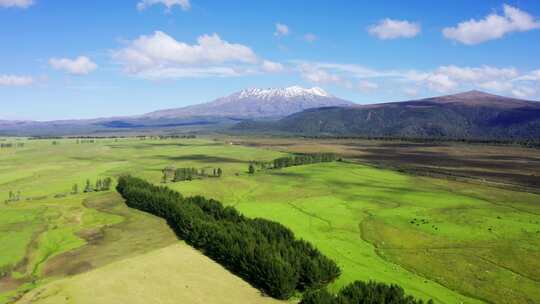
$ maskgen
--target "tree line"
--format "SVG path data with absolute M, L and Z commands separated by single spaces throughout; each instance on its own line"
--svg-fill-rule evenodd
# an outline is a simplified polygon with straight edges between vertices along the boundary
M 248 169 L 248 173 L 252 174 L 255 173 L 257 167 L 262 170 L 269 169 L 278 169 L 288 167 L 295 166 L 318 163 L 325 162 L 332 162 L 340 159 L 333 153 L 309 153 L 307 154 L 296 154 L 291 156 L 281 157 L 269 162 L 261 161 L 253 161 L 249 163 Z
M 175 182 L 184 181 L 190 181 L 194 179 L 198 179 L 210 177 L 221 177 L 224 171 L 220 168 L 199 168 L 201 169 L 185 167 L 187 168 L 181 168 L 167 167 L 162 170 L 162 183 L 166 183 L 169 181 Z
M 20 147 L 24 147 L 24 143 L 0 143 L 0 148 L 7 148 Z
M 220 202 L 200 196 L 184 197 L 179 193 L 163 186 L 157 186 L 135 177 L 123 176 L 118 179 L 117 190 L 125 199 L 128 206 L 165 218 L 179 237 L 211 258 L 271 296 L 280 299 L 288 299 L 296 292 L 323 287 L 337 278 L 341 272 L 336 263 L 325 256 L 308 242 L 296 239 L 292 231 L 281 224 L 263 219 L 250 219 L 243 216 L 234 207 L 224 207 Z
M 436 137 L 417 137 L 373 136 L 342 136 L 320 135 L 315 135 L 311 136 L 305 135 L 300 137 L 307 139 L 313 139 L 332 140 L 336 139 L 341 140 L 363 140 L 386 141 L 415 142 L 413 143 L 439 143 L 454 142 L 472 144 L 501 145 L 517 145 L 532 148 L 540 148 L 540 139 L 507 139 L 485 138 Z
M 104 179 L 100 179 L 98 178 L 95 183 L 90 183 L 92 182 L 88 179 L 87 178 L 85 186 L 82 192 L 86 193 L 93 192 L 106 191 L 110 190 L 110 189 L 112 185 L 112 180 L 109 176 Z M 71 194 L 77 194 L 79 193 L 79 189 L 78 184 L 74 184 L 72 187 Z
M 424 304 L 422 300 L 416 299 L 411 296 L 405 294 L 404 290 L 400 286 L 392 284 L 392 285 L 376 282 L 368 282 L 356 281 L 341 289 L 337 295 L 331 294 L 325 289 L 314 290 L 304 293 L 303 297 L 299 304 L 380 304 L 384 303 L 399 304 Z M 433 304 L 433 300 L 429 300 L 426 304 Z

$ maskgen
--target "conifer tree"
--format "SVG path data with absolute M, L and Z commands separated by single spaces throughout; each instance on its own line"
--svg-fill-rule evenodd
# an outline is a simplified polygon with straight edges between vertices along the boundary
M 93 188 L 92 187 L 89 178 L 88 180 L 87 178 L 85 187 L 84 191 L 85 193 L 92 192 L 93 190 Z
M 109 177 L 108 177 L 104 179 L 103 184 L 103 190 L 106 191 L 110 190 L 112 182 L 112 179 Z
M 101 179 L 97 179 L 95 186 L 95 191 L 102 191 L 103 189 L 102 181 Z

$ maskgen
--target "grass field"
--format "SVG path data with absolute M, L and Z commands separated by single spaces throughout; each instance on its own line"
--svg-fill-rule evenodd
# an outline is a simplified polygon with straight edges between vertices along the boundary
M 173 233 L 158 219 L 126 208 L 116 194 L 108 192 L 72 195 L 56 199 L 54 195 L 68 193 L 74 182 L 81 188 L 86 180 L 129 172 L 158 183 L 164 166 L 223 168 L 224 177 L 167 184 L 185 194 L 200 194 L 221 200 L 224 204 L 233 205 L 248 216 L 269 218 L 287 225 L 299 236 L 312 242 L 341 266 L 344 274 L 330 287 L 335 290 L 356 279 L 399 283 L 410 293 L 423 298 L 432 298 L 438 303 L 540 303 L 540 195 L 442 179 L 412 176 L 359 164 L 341 163 L 317 164 L 246 174 L 249 160 L 268 160 L 284 155 L 273 147 L 245 147 L 213 140 L 197 139 L 170 140 L 104 139 L 95 144 L 75 144 L 75 140 L 61 140 L 59 145 L 52 145 L 50 140 L 26 141 L 24 148 L 0 149 L 0 196 L 11 190 L 20 192 L 24 201 L 0 204 L 0 267 L 7 274 L 0 282 L 0 302 L 6 302 L 18 292 L 33 288 L 56 288 L 61 295 L 76 295 L 78 287 L 101 271 L 107 271 L 107 276 L 128 276 L 127 265 L 138 259 L 159 260 L 159 250 L 176 242 Z M 102 292 L 114 298 L 114 289 Z M 60 278 L 82 273 L 64 280 Z
M 205 304 L 210 303 L 228 303 L 232 304 L 241 303 L 280 303 L 269 297 L 262 297 L 259 292 L 241 279 L 231 275 L 228 271 L 185 244 L 180 243 L 146 253 L 132 258 L 128 258 L 76 276 L 56 281 L 34 290 L 23 297 L 18 303 L 52 304 L 73 303 L 81 304 L 106 303 L 130 303 L 135 304 L 158 303 L 166 304 L 181 303 Z

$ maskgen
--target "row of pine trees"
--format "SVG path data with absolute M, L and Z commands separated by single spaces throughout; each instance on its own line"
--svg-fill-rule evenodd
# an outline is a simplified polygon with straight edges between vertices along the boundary
M 292 156 L 282 157 L 273 160 L 269 162 L 261 161 L 256 161 L 250 162 L 248 169 L 248 173 L 253 174 L 256 172 L 257 166 L 260 170 L 271 169 L 277 169 L 295 166 L 318 163 L 325 162 L 331 162 L 335 161 L 339 159 L 336 154 L 330 153 L 310 153 L 308 154 L 297 154 Z
M 107 191 L 111 189 L 112 183 L 112 178 L 108 177 L 104 178 L 106 179 L 102 179 L 98 178 L 95 183 L 90 183 L 92 182 L 88 179 L 87 178 L 85 186 L 82 192 L 87 193 L 92 192 Z M 73 184 L 71 194 L 77 194 L 80 192 L 78 184 Z
M 292 231 L 278 223 L 262 219 L 250 219 L 243 216 L 232 207 L 224 207 L 220 202 L 199 196 L 191 197 L 184 197 L 179 193 L 168 188 L 156 186 L 141 179 L 129 176 L 123 176 L 118 181 L 117 190 L 125 198 L 127 206 L 145 211 L 166 219 L 177 234 L 189 244 L 202 251 L 211 258 L 271 296 L 280 299 L 288 299 L 296 292 L 323 287 L 337 278 L 341 272 L 336 263 L 325 256 L 308 242 L 296 239 Z
M 325 289 L 314 290 L 304 293 L 302 300 L 299 304 L 424 304 L 422 300 L 416 299 L 411 296 L 405 294 L 404 290 L 399 286 L 394 284 L 390 285 L 384 283 L 356 281 L 342 288 L 336 296 Z M 433 300 L 429 300 L 426 304 L 433 304 Z
M 162 183 L 166 183 L 169 181 L 175 182 L 184 181 L 190 181 L 194 179 L 197 179 L 211 177 L 221 177 L 224 171 L 220 168 L 203 168 L 199 169 L 195 168 L 181 168 L 167 167 L 162 170 Z

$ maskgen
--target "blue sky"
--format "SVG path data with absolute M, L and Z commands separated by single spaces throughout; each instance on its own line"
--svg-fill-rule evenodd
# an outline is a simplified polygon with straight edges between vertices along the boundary
M 249 87 L 318 86 L 337 96 L 361 103 L 369 103 L 411 99 L 475 89 L 527 99 L 540 99 L 540 1 L 511 1 L 362 1 L 358 0 L 294 1 L 127 0 L 117 1 L 0 0 L 0 119 L 30 119 L 43 120 L 140 114 L 154 110 L 200 103 Z

